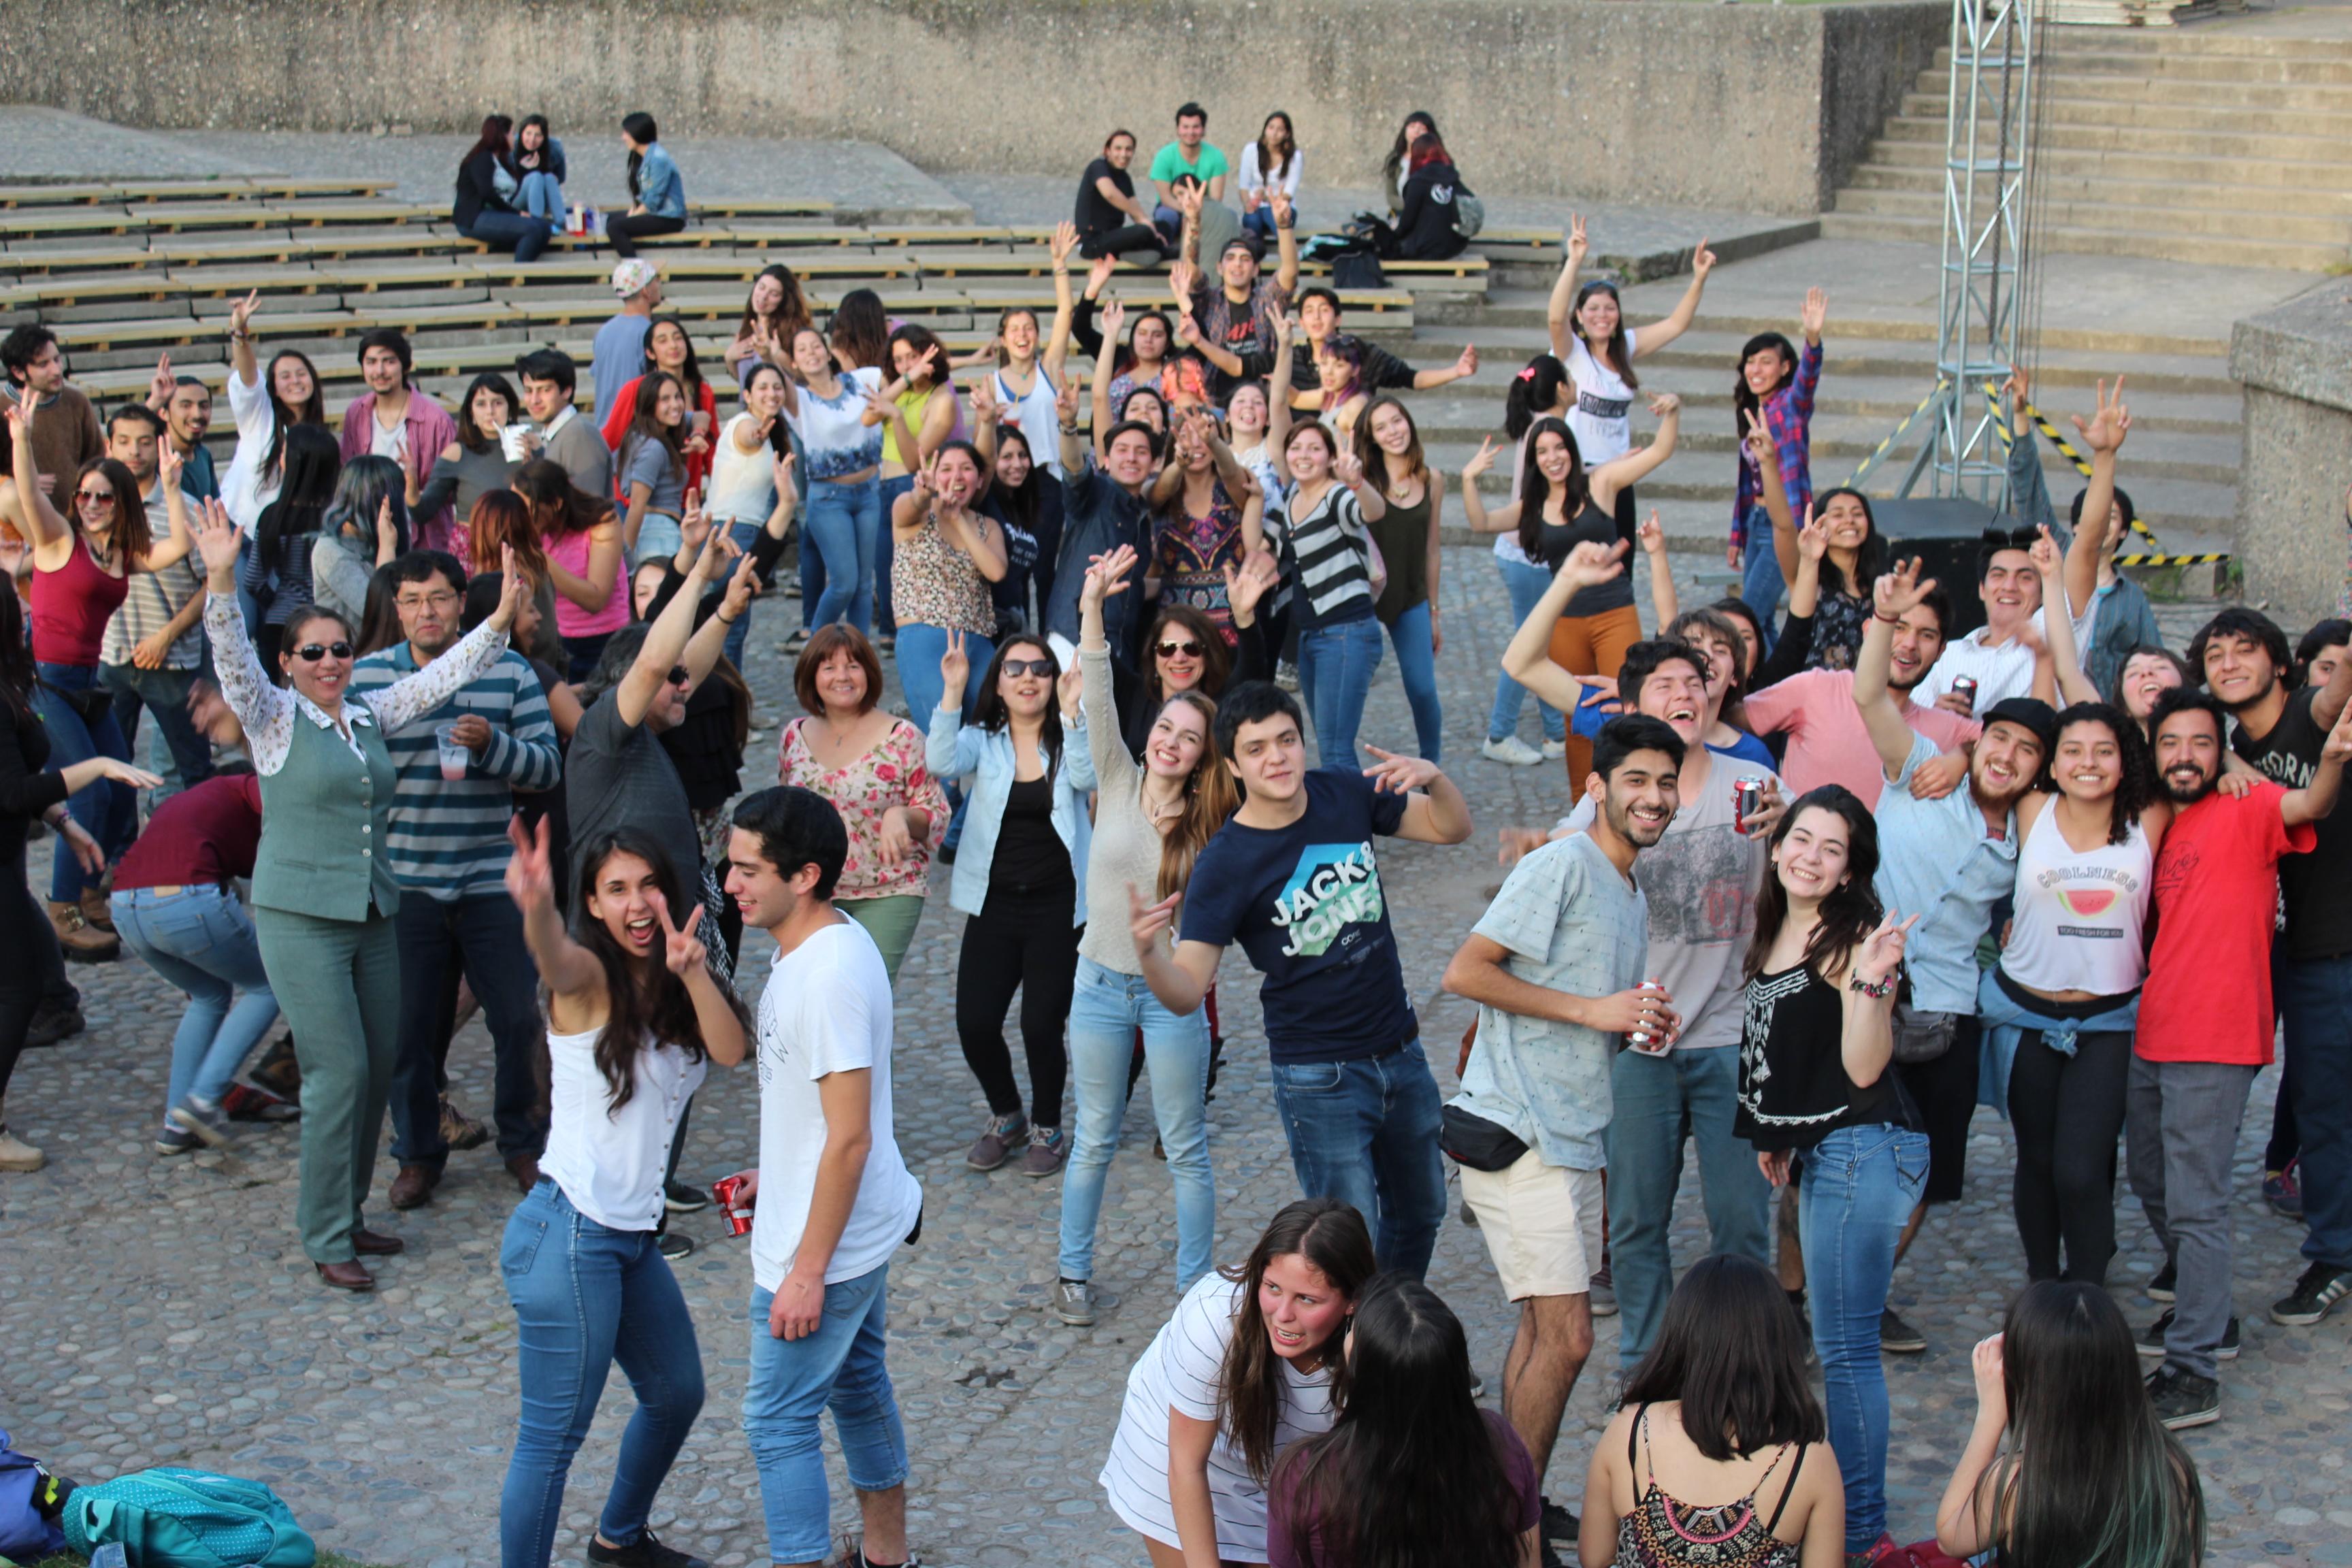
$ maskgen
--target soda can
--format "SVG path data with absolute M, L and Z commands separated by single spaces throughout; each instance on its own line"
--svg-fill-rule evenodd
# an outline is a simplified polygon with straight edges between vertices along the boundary
M 1974 711 L 1979 684 L 1972 677 L 1956 676 L 1952 681 L 1950 689 L 1954 694 L 1962 698 L 1968 702 L 1970 712 Z
M 1738 780 L 1734 787 L 1735 829 L 1743 834 L 1747 832 L 1749 819 L 1761 810 L 1761 781 L 1751 777 Z
M 752 1228 L 752 1212 L 749 1205 L 739 1207 L 737 1200 L 742 1184 L 740 1176 L 729 1176 L 715 1183 L 711 1189 L 712 1194 L 729 1226 L 732 1236 L 741 1237 Z
M 1646 1030 L 1637 1029 L 1629 1033 L 1627 1037 L 1629 1047 L 1647 1055 L 1663 1055 L 1666 1047 L 1665 1041 L 1652 1035 Z M 1638 989 L 1643 992 L 1664 993 L 1664 988 L 1662 983 L 1654 978 L 1644 980 Z

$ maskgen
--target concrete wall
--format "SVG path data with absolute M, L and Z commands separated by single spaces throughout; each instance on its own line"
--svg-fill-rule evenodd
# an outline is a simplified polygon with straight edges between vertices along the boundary
M 403 122 L 421 131 L 471 129 L 486 107 L 548 110 L 566 137 L 643 107 L 682 133 L 850 137 L 876 141 L 928 167 L 1076 174 L 1113 123 L 1133 126 L 1148 152 L 1167 137 L 1175 103 L 1197 96 L 1210 110 L 1212 140 L 1234 153 L 1274 106 L 1293 113 L 1315 182 L 1370 185 L 1405 111 L 1434 112 L 1475 189 L 1812 215 L 1853 163 L 1948 26 L 1945 1 L 1848 6 L 1719 5 L 1689 0 L 1367 0 L 1316 6 L 1230 0 L 0 0 L 0 49 L 16 84 L 45 86 L 47 103 L 132 125 L 338 131 Z
M 2243 385 L 2243 448 L 2239 486 L 2237 540 L 2249 602 L 2267 602 L 2273 618 L 2292 628 L 2334 615 L 2346 574 L 2344 517 L 2347 485 L 2352 485 L 2352 304 L 2339 285 L 2329 284 L 2233 326 L 2230 372 Z

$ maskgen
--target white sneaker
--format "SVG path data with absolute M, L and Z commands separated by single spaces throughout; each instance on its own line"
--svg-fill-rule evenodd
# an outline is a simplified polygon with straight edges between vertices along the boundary
M 0 1171 L 29 1174 L 42 1169 L 46 1162 L 44 1152 L 17 1139 L 7 1131 L 4 1121 L 0 1121 Z M 0 1110 L 4 1110 L 5 1102 L 0 1102 Z
M 1564 758 L 1567 752 L 1567 744 L 1565 741 L 1547 741 L 1542 743 L 1541 755 L 1546 760 L 1559 760 Z
M 1544 759 L 1540 753 L 1514 734 L 1496 739 L 1489 738 L 1481 744 L 1481 754 L 1492 761 L 1513 766 L 1537 765 Z

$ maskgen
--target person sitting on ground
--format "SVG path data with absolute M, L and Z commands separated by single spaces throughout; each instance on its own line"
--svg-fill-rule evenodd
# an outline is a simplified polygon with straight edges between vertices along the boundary
M 535 112 L 524 118 L 513 137 L 507 166 L 518 184 L 512 204 L 522 213 L 544 222 L 551 233 L 562 231 L 566 218 L 562 187 L 568 170 L 562 142 L 551 136 L 548 118 Z
M 1370 239 L 1383 260 L 1444 260 L 1460 254 L 1470 241 L 1458 226 L 1457 197 L 1474 194 L 1464 184 L 1431 115 L 1418 110 L 1407 117 L 1400 132 L 1398 146 L 1391 151 L 1385 170 L 1391 193 L 1390 221 L 1374 220 L 1369 225 Z
M 1627 1381 L 1619 1407 L 1593 1447 L 1577 1546 L 1581 1568 L 1693 1568 L 1699 1563 L 1751 1568 L 1837 1568 L 1843 1561 L 1843 1486 L 1835 1461 L 1816 1452 L 1826 1430 L 1822 1409 L 1809 1385 L 1802 1327 L 1767 1267 L 1750 1258 L 1717 1253 L 1694 1263 L 1667 1300 L 1655 1342 Z
M 1521 1568 L 1538 1557 L 1539 1479 L 1528 1452 L 1507 1420 L 1476 1405 L 1466 1337 L 1460 1321 L 1435 1293 L 1418 1281 L 1377 1277 L 1359 1299 L 1344 1347 L 1350 1395 L 1333 1427 L 1286 1448 L 1268 1485 L 1266 1544 L 1269 1568 L 1317 1568 L 1347 1564 L 1444 1563 L 1454 1568 Z
M 625 259 L 635 258 L 637 239 L 679 233 L 686 226 L 687 204 L 683 180 L 667 148 L 659 144 L 656 123 L 651 115 L 637 110 L 625 117 L 621 124 L 622 141 L 628 153 L 626 176 L 631 203 L 627 213 L 606 217 L 606 237 L 615 254 Z
M 1240 1267 L 1209 1272 L 1192 1287 L 1129 1373 L 1120 1416 L 1098 1480 L 1119 1521 L 1141 1535 L 1154 1568 L 1267 1561 L 1267 1485 L 1281 1452 L 1298 1439 L 1329 1430 L 1350 1389 L 1344 1342 L 1354 1304 L 1378 1271 L 1370 1234 L 1359 1210 L 1328 1197 L 1299 1199 L 1280 1209 Z
M 1134 266 L 1157 266 L 1169 247 L 1155 226 L 1152 210 L 1138 198 L 1129 169 L 1138 145 L 1133 132 L 1118 128 L 1106 140 L 1101 155 L 1088 164 L 1081 178 L 1073 216 L 1079 234 L 1080 254 L 1091 260 L 1116 257 Z
M 461 159 L 456 178 L 450 221 L 462 237 L 511 254 L 518 263 L 534 262 L 545 248 L 553 232 L 547 220 L 516 209 L 511 198 L 499 189 L 502 180 L 511 181 L 510 117 L 494 113 L 484 118 L 478 141 Z
M 1972 1359 L 1978 1406 L 1969 1440 L 1937 1509 L 1936 1545 L 1950 1556 L 2016 1564 L 2063 1563 L 2087 1568 L 2194 1568 L 2205 1559 L 2207 1512 L 2196 1464 L 2158 1418 L 2142 1379 L 2130 1329 L 2112 1297 L 2094 1283 L 2048 1280 L 2032 1284 L 2010 1303 L 2000 1333 L 1977 1343 Z

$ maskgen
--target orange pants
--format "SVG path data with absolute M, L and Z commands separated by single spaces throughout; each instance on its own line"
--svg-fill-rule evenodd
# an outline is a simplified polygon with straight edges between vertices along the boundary
M 1629 605 L 1587 616 L 1560 618 L 1553 629 L 1549 650 L 1552 661 L 1579 677 L 1613 684 L 1626 650 L 1643 637 L 1637 607 Z M 1567 741 L 1566 759 L 1572 794 L 1580 796 L 1592 767 L 1592 742 L 1571 732 Z

